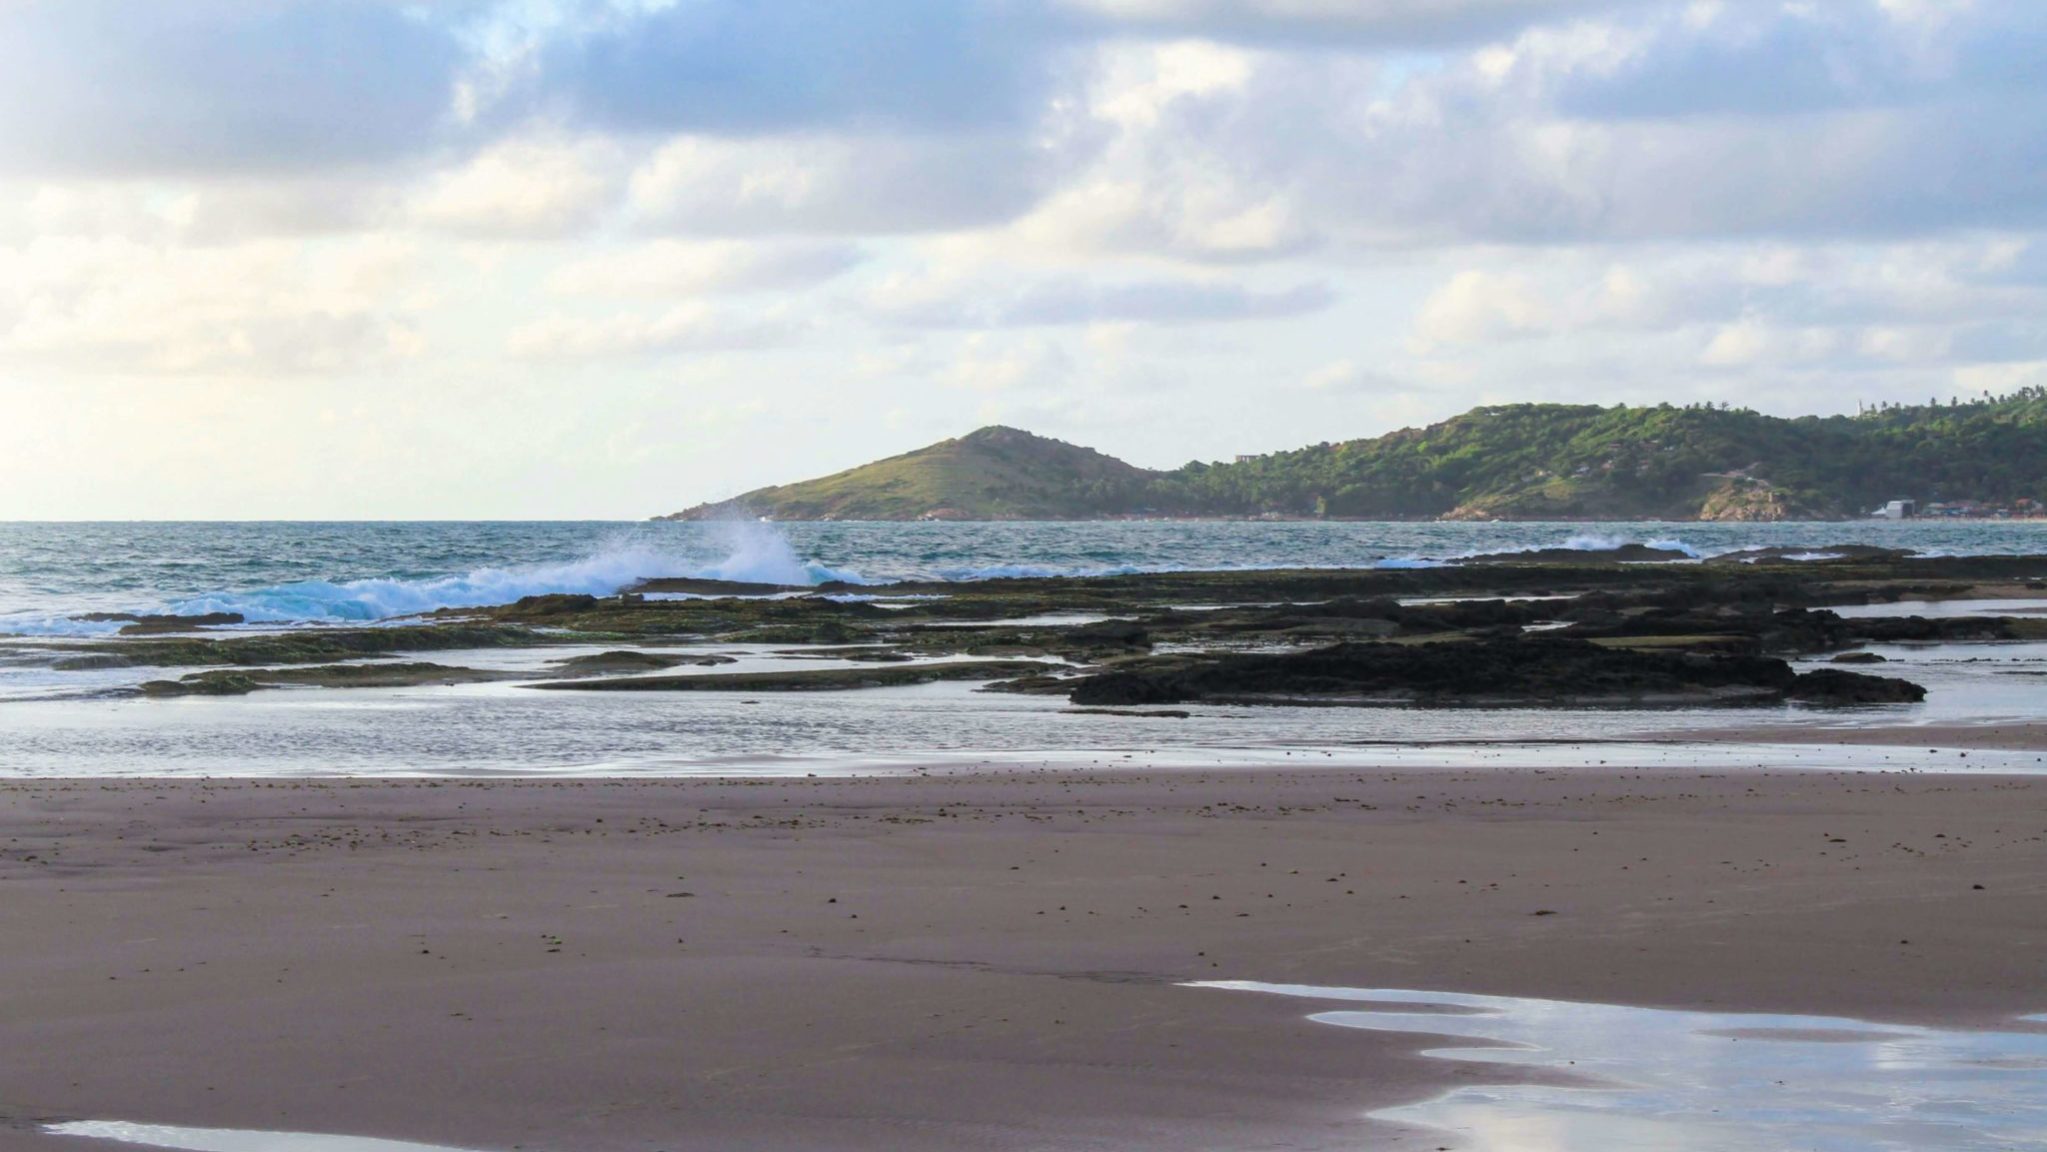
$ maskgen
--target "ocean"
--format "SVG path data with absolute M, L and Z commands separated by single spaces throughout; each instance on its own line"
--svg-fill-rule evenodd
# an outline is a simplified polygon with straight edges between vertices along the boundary
M 268 626 L 367 622 L 442 608 L 496 604 L 539 593 L 609 594 L 645 577 L 682 576 L 801 585 L 836 580 L 873 585 L 893 581 L 1234 568 L 1414 566 L 1475 554 L 1552 547 L 1602 548 L 1625 542 L 1657 543 L 1703 557 L 1748 547 L 1823 548 L 1856 542 L 1937 554 L 2047 553 L 2047 522 L 1645 523 L 1443 523 L 1114 521 L 1074 523 L 836 523 L 454 522 L 0 523 L 0 635 L 75 635 L 114 631 L 119 624 L 74 619 L 93 612 L 197 614 L 231 611 Z

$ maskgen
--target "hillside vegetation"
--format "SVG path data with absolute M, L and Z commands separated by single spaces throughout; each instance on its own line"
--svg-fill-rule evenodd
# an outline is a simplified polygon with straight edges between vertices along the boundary
M 1077 519 L 1137 515 L 1230 517 L 1283 516 L 1379 519 L 1667 519 L 1772 520 L 1855 516 L 1890 499 L 1992 501 L 2047 500 L 2047 391 L 2032 389 L 2010 396 L 1963 403 L 1883 407 L 1852 416 L 1779 418 L 1737 408 L 1531 404 L 1482 407 L 1428 427 L 1217 464 L 1193 463 L 1172 471 L 1144 470 L 1091 450 L 999 426 L 824 478 L 760 490 L 675 514 L 677 520 L 759 515 L 775 519 Z
M 1086 519 L 1136 510 L 1162 474 L 1136 467 L 1093 450 L 999 426 L 818 479 L 753 491 L 730 501 L 693 508 L 670 518 L 699 520 L 761 515 L 781 520 L 882 520 L 937 519 L 1008 520 Z

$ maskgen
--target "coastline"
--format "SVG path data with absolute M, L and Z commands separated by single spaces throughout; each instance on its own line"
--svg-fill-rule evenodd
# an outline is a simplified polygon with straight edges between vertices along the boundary
M 1440 1133 L 1398 1132 L 1363 1114 L 1474 1080 L 1468 1067 L 1416 1056 L 1417 1039 L 1311 1026 L 1304 1005 L 1174 987 L 1182 979 L 1240 979 L 1472 992 L 1659 1006 L 1822 1013 L 1897 1022 L 1987 1025 L 2039 1010 L 2047 885 L 2038 778 L 1798 772 L 1268 769 L 1258 771 L 1012 772 L 806 780 L 48 780 L 0 782 L 0 880 L 11 922 L 0 948 L 0 985 L 12 990 L 3 1056 L 10 1148 L 80 1147 L 30 1130 L 36 1121 L 83 1118 L 351 1133 L 497 1150 L 804 1148 L 1435 1148 Z
M 1934 723 L 1915 725 L 1873 725 L 1858 727 L 1733 726 L 1646 734 L 1646 739 L 1708 742 L 1718 744 L 1755 744 L 1956 750 L 1961 751 L 2047 752 L 2047 723 L 1986 721 L 1978 723 Z

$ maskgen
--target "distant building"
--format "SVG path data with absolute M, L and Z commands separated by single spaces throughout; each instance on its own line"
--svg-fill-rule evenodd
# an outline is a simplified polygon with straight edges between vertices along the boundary
M 1235 456 L 1234 462 L 1240 464 L 1250 462 L 1260 458 L 1255 454 L 1240 454 Z
M 1917 505 L 1915 500 L 1902 499 L 1890 501 L 1871 515 L 1876 518 L 1895 520 L 1901 520 L 1915 517 L 1917 513 Z

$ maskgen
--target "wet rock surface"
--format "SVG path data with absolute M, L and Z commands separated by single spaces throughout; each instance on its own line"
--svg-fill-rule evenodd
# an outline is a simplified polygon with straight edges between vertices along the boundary
M 719 666 L 736 662 L 733 657 L 716 654 L 698 654 L 686 655 L 620 650 L 569 658 L 555 663 L 556 673 L 563 675 L 611 675 L 661 671 L 681 666 Z
M 1924 689 L 1904 681 L 1830 669 L 1801 675 L 1782 660 L 1765 657 L 1651 653 L 1604 646 L 1580 640 L 1540 638 L 1424 644 L 1346 644 L 1300 653 L 1199 658 L 1099 673 L 1078 681 L 1070 697 L 1077 706 L 1125 707 L 1196 702 L 1256 703 L 1475 704 L 1492 706 L 1741 703 L 1748 704 L 1800 700 L 1818 703 L 1879 703 L 1921 699 Z
M 1882 549 L 1845 546 L 1810 552 L 1758 549 L 1735 562 L 1677 563 L 1657 549 L 1509 554 L 1437 568 L 1186 572 L 805 588 L 651 579 L 617 596 L 551 595 L 364 626 L 299 629 L 271 634 L 204 634 L 205 618 L 179 618 L 202 632 L 78 640 L 45 647 L 37 656 L 59 672 L 151 667 L 218 671 L 213 677 L 165 676 L 147 690 L 160 695 L 229 694 L 287 685 L 347 686 L 393 684 L 391 672 L 340 673 L 327 670 L 417 653 L 574 645 L 586 654 L 550 662 L 537 655 L 526 673 L 488 676 L 598 691 L 806 690 L 911 684 L 940 679 L 985 680 L 1004 691 L 1066 696 L 1083 673 L 1095 692 L 1141 700 L 1232 695 L 1372 698 L 1449 703 L 1495 698 L 1527 706 L 1589 702 L 1810 699 L 1856 703 L 1912 698 L 1899 688 L 1823 678 L 1799 685 L 1781 660 L 1845 655 L 1871 644 L 2047 641 L 2047 616 L 1843 616 L 1829 607 L 1954 599 L 2031 600 L 2047 589 L 2047 557 L 1910 558 Z M 766 644 L 778 658 L 833 660 L 868 666 L 705 676 L 660 673 L 730 660 L 717 647 Z M 1312 659 L 1268 669 L 1261 661 L 1331 650 L 1353 653 L 1347 667 L 1295 684 Z M 1497 668 L 1466 668 L 1476 651 Z M 674 600 L 641 592 L 687 593 Z M 1852 654 L 1841 665 L 1875 661 Z
M 431 663 L 377 663 L 298 668 L 245 670 L 216 670 L 188 675 L 176 680 L 159 680 L 143 683 L 139 689 L 144 695 L 156 697 L 245 695 L 263 689 L 290 687 L 359 688 L 390 688 L 489 682 L 517 678 L 520 673 L 452 667 Z

